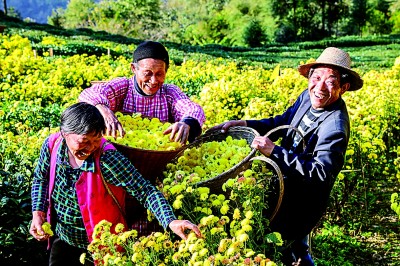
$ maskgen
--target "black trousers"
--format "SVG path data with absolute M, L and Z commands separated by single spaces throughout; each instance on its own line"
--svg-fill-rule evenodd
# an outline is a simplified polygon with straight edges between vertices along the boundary
M 87 250 L 85 249 L 72 246 L 65 242 L 61 240 L 58 236 L 54 236 L 54 240 L 53 240 L 50 252 L 49 263 L 50 266 L 83 266 L 79 260 L 82 253 L 87 253 Z M 86 260 L 84 266 L 90 266 L 95 265 L 90 261 Z
M 291 243 L 290 246 L 284 248 L 282 252 L 282 256 L 281 260 L 285 266 L 291 266 L 293 262 L 298 262 L 299 258 L 300 260 L 299 266 L 313 266 L 315 265 L 313 260 L 310 254 L 309 253 L 308 238 L 309 236 L 304 237 L 306 238 L 296 240 Z

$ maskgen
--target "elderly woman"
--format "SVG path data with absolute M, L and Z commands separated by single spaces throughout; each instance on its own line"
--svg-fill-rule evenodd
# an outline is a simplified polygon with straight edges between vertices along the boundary
M 164 228 L 168 227 L 181 238 L 186 239 L 185 230 L 190 229 L 200 236 L 200 232 L 197 226 L 186 220 L 177 220 L 170 206 L 161 193 L 138 173 L 132 164 L 109 143 L 102 137 L 105 129 L 105 123 L 103 117 L 97 108 L 87 103 L 77 103 L 66 109 L 61 116 L 60 132 L 50 135 L 44 142 L 41 149 L 39 159 L 34 174 L 32 189 L 32 209 L 33 215 L 30 232 L 37 240 L 46 240 L 50 237 L 43 232 L 42 224 L 47 220 L 52 225 L 55 235 L 51 240 L 50 265 L 79 265 L 79 257 L 91 240 L 94 227 L 97 223 L 104 219 L 112 222 L 114 226 L 118 223 L 126 224 L 124 217 L 125 192 L 131 194 L 155 215 Z
M 129 114 L 136 113 L 141 113 L 144 117 L 158 118 L 163 122 L 168 122 L 173 123 L 163 134 L 170 134 L 170 139 L 185 144 L 187 140 L 192 141 L 201 134 L 201 128 L 205 120 L 204 110 L 199 105 L 190 100 L 188 96 L 184 94 L 178 86 L 171 84 L 164 84 L 169 64 L 169 56 L 167 50 L 160 42 L 146 41 L 138 45 L 133 55 L 133 61 L 130 66 L 134 76 L 130 78 L 120 77 L 103 84 L 96 84 L 91 87 L 84 90 L 79 96 L 79 100 L 94 105 L 99 109 L 105 120 L 107 129 L 106 134 L 116 137 L 119 130 L 121 136 L 124 135 L 124 130 L 114 113 L 118 111 Z

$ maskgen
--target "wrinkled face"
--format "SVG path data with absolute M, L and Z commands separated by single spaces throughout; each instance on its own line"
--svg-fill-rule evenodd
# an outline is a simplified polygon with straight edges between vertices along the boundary
M 147 58 L 141 60 L 136 64 L 132 63 L 131 68 L 135 75 L 139 86 L 146 95 L 152 95 L 156 93 L 160 89 L 164 82 L 166 75 L 166 64 L 164 61 L 157 59 Z
M 87 159 L 90 155 L 100 147 L 101 143 L 102 135 L 100 134 L 92 133 L 94 134 L 81 135 L 70 133 L 64 133 L 63 135 L 66 141 L 69 150 L 75 158 L 79 160 L 83 160 Z
M 311 101 L 312 107 L 315 109 L 322 109 L 328 106 L 338 100 L 343 93 L 349 88 L 348 83 L 341 88 L 340 85 L 340 74 L 337 70 L 327 67 L 323 66 L 315 69 L 311 76 L 309 78 L 308 85 L 308 89 Z

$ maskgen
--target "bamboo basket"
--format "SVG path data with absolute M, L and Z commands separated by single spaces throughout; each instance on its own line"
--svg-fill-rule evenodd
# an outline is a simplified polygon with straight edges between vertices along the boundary
M 161 174 L 163 170 L 170 161 L 178 155 L 181 151 L 185 149 L 185 145 L 175 150 L 170 151 L 166 151 L 148 150 L 136 148 L 131 147 L 112 142 L 116 149 L 121 152 L 124 156 L 128 158 L 139 172 L 142 176 L 149 180 L 153 184 L 155 184 L 157 178 L 162 176 Z
M 250 146 L 254 138 L 260 134 L 257 131 L 248 127 L 232 127 L 225 133 L 223 133 L 219 130 L 209 131 L 203 135 L 198 137 L 195 141 L 187 146 L 186 149 L 188 149 L 201 146 L 204 143 L 214 141 L 224 141 L 229 135 L 234 139 L 246 139 L 249 146 Z M 226 171 L 214 177 L 204 181 L 199 182 L 194 186 L 199 186 L 208 187 L 212 193 L 222 193 L 222 186 L 229 178 L 233 178 L 237 176 L 240 172 L 246 170 L 250 163 L 250 159 L 255 155 L 256 151 L 255 149 L 252 149 L 248 155 L 240 162 L 233 167 Z M 177 156 L 170 162 L 175 164 L 179 158 L 184 153 L 184 149 L 175 155 Z

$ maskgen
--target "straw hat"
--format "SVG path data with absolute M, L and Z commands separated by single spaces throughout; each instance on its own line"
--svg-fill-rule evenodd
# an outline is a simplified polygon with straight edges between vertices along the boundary
M 301 65 L 298 68 L 299 73 L 308 79 L 308 74 L 310 69 L 314 66 L 321 65 L 331 65 L 339 68 L 345 70 L 345 72 L 349 74 L 350 78 L 350 86 L 349 91 L 354 91 L 360 89 L 363 85 L 363 81 L 359 75 L 359 74 L 354 71 L 350 69 L 351 61 L 350 57 L 348 53 L 340 49 L 333 47 L 328 47 L 320 55 L 315 62 L 307 64 Z

